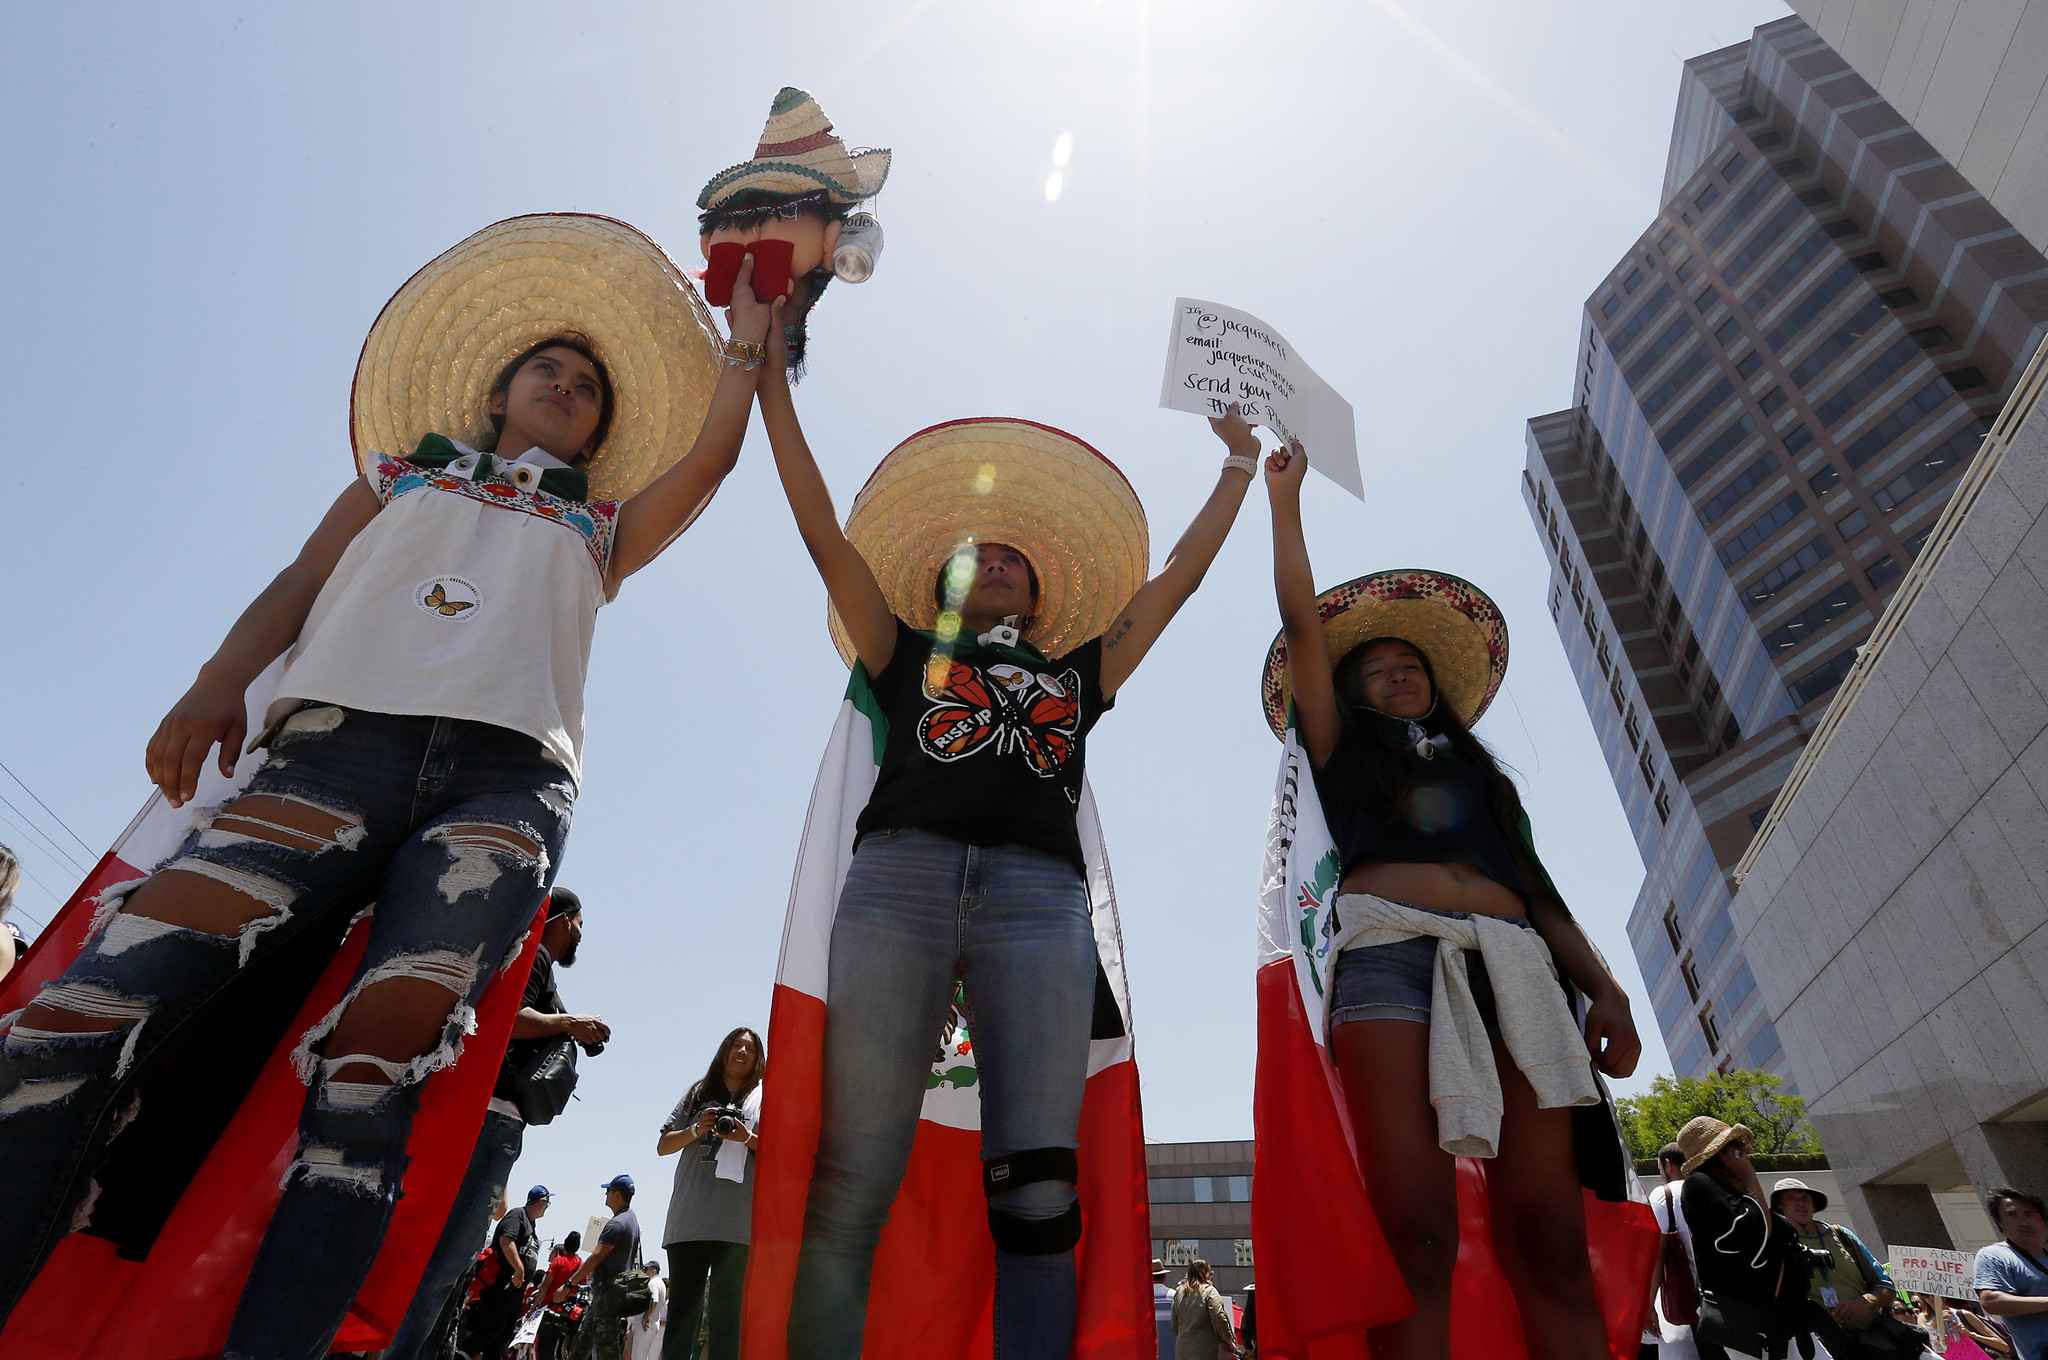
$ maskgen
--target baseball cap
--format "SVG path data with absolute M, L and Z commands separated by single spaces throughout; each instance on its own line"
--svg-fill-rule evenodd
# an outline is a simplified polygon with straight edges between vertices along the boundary
M 548 899 L 547 919 L 551 920 L 569 914 L 579 914 L 584 910 L 579 895 L 565 887 L 557 886 L 552 889 Z
M 552 1199 L 552 1193 L 545 1185 L 537 1184 L 528 1189 L 527 1201 L 531 1202 L 538 1199 Z
M 629 1192 L 634 1192 L 636 1188 L 632 1176 L 625 1174 L 619 1174 L 600 1187 L 607 1191 L 617 1189 Z

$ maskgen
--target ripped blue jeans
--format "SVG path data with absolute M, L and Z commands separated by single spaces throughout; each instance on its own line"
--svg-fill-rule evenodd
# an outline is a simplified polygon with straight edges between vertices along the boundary
M 206 815 L 151 881 L 174 875 L 214 901 L 247 899 L 249 922 L 232 935 L 187 929 L 118 910 L 140 882 L 109 890 L 91 943 L 0 1041 L 0 1316 L 14 1305 L 64 1233 L 88 1225 L 95 1189 L 89 1177 L 119 1127 L 136 1078 L 176 1052 L 181 1034 L 245 969 L 259 968 L 298 932 L 375 897 L 366 953 L 342 1002 L 295 1042 L 294 1063 L 309 1087 L 299 1124 L 299 1147 L 230 1330 L 225 1356 L 288 1360 L 324 1355 L 379 1250 L 398 1197 L 410 1127 L 426 1076 L 454 1061 L 482 993 L 498 969 L 514 959 L 551 881 L 569 830 L 576 788 L 535 739 L 491 724 L 440 717 L 392 715 L 321 705 L 302 707 L 271 739 L 268 759 L 238 798 Z M 362 991 L 398 977 L 446 987 L 451 1007 L 437 1043 L 409 1059 L 323 1052 L 327 1038 Z

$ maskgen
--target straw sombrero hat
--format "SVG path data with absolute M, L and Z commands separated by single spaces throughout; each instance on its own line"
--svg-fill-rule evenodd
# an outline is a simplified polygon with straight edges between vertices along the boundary
M 1317 602 L 1332 665 L 1361 643 L 1379 637 L 1400 637 L 1426 654 L 1444 700 L 1468 728 L 1486 711 L 1504 678 L 1508 659 L 1508 635 L 1501 611 L 1482 590 L 1459 577 L 1436 571 L 1406 569 L 1374 573 L 1351 580 L 1320 595 Z M 1275 638 L 1264 665 L 1262 698 L 1270 727 L 1284 741 L 1291 690 L 1283 632 Z
M 777 95 L 752 159 L 721 172 L 708 182 L 696 202 L 699 209 L 710 210 L 742 191 L 794 196 L 826 192 L 834 203 L 850 205 L 873 197 L 881 189 L 890 169 L 891 151 L 873 148 L 850 154 L 814 98 L 807 91 L 785 86 Z
M 1743 1124 L 1730 1125 L 1711 1116 L 1701 1115 L 1693 1118 L 1679 1131 L 1674 1140 L 1687 1156 L 1681 1167 L 1682 1174 L 1689 1175 L 1722 1150 L 1729 1142 L 1739 1140 L 1746 1146 L 1753 1144 L 1754 1139 L 1750 1130 Z
M 1036 570 L 1040 589 L 1039 613 L 1028 640 L 1054 659 L 1105 630 L 1148 577 L 1149 543 L 1144 511 L 1128 481 L 1108 459 L 1079 439 L 1054 428 L 1021 419 L 977 418 L 939 424 L 908 437 L 883 459 L 853 502 L 846 525 L 847 536 L 872 569 L 893 612 L 916 628 L 931 628 L 938 612 L 932 593 L 939 568 L 962 543 L 1002 542 L 1021 550 Z M 835 610 L 828 619 L 834 643 L 850 666 L 856 655 Z
M 721 344 L 708 310 L 682 272 L 653 241 L 626 223 L 593 214 L 539 214 L 506 219 L 477 232 L 421 268 L 388 301 L 370 329 L 359 358 L 351 398 L 351 434 L 359 470 L 378 453 L 403 457 L 427 434 L 436 432 L 478 447 L 494 439 L 485 404 L 489 389 L 504 365 L 534 343 L 569 330 L 586 336 L 611 377 L 616 405 L 608 435 L 589 465 L 592 500 L 624 499 L 641 489 L 686 453 L 703 423 L 718 376 Z

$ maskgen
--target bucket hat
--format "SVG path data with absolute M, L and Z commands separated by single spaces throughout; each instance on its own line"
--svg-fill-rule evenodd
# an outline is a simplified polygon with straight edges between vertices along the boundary
M 1730 1125 L 1711 1116 L 1702 1115 L 1691 1119 L 1677 1134 L 1675 1141 L 1687 1156 L 1681 1168 L 1682 1174 L 1689 1175 L 1722 1150 L 1730 1141 L 1739 1140 L 1746 1146 L 1753 1143 L 1753 1134 L 1743 1124 Z
M 884 457 L 853 502 L 846 524 L 846 535 L 870 566 L 892 611 L 915 628 L 933 628 L 938 611 L 933 592 L 939 570 L 956 548 L 968 543 L 1005 543 L 1030 560 L 1039 581 L 1038 613 L 1028 641 L 1054 659 L 1105 630 L 1148 577 L 1149 539 L 1143 508 L 1126 478 L 1107 458 L 1079 438 L 1052 427 L 1021 419 L 977 418 L 939 424 L 912 435 Z M 850 666 L 856 655 L 836 610 L 828 618 L 834 644 Z
M 1769 1198 L 1772 1210 L 1777 1210 L 1779 1196 L 1784 1192 L 1796 1190 L 1806 1192 L 1812 1199 L 1815 1212 L 1825 1210 L 1829 1202 L 1826 1194 L 1793 1177 L 1785 1177 L 1777 1181 L 1772 1188 Z
M 366 469 L 378 454 L 403 457 L 428 433 L 439 433 L 478 448 L 495 440 L 485 406 L 490 388 L 505 365 L 539 340 L 568 331 L 584 336 L 609 374 L 615 395 L 610 431 L 588 465 L 592 500 L 625 500 L 687 453 L 703 423 L 718 377 L 721 343 L 709 311 L 690 282 L 655 242 L 625 222 L 590 214 L 537 214 L 506 219 L 478 231 L 422 267 L 386 302 L 364 342 L 352 388 L 350 424 L 358 470 Z
M 697 198 L 698 209 L 710 211 L 739 193 L 750 191 L 774 195 L 798 196 L 824 192 L 837 204 L 850 205 L 873 197 L 882 188 L 891 166 L 891 152 L 886 149 L 867 149 L 851 154 L 814 98 L 802 89 L 783 87 L 776 97 L 752 159 L 714 175 Z
M 1429 660 L 1442 699 L 1468 728 L 1477 721 L 1496 696 L 1508 664 L 1508 639 L 1504 616 L 1488 595 L 1473 584 L 1449 573 L 1420 569 L 1400 569 L 1363 575 L 1322 593 L 1317 602 L 1329 658 L 1333 666 L 1362 642 L 1381 637 L 1397 637 L 1419 648 Z M 1276 736 L 1285 739 L 1291 690 L 1284 630 L 1269 647 L 1262 678 L 1262 698 L 1268 722 Z

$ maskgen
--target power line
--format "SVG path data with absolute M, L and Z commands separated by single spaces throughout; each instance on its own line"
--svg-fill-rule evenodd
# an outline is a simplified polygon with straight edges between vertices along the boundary
M 76 841 L 89 856 L 97 857 L 92 847 L 81 838 L 23 781 L 10 769 L 0 762 L 0 771 L 4 771 L 15 782 Z
M 81 874 L 90 872 L 81 865 L 8 799 L 4 795 L 0 795 L 0 804 L 11 810 L 29 832 L 40 839 L 53 853 L 70 864 L 72 868 Z

